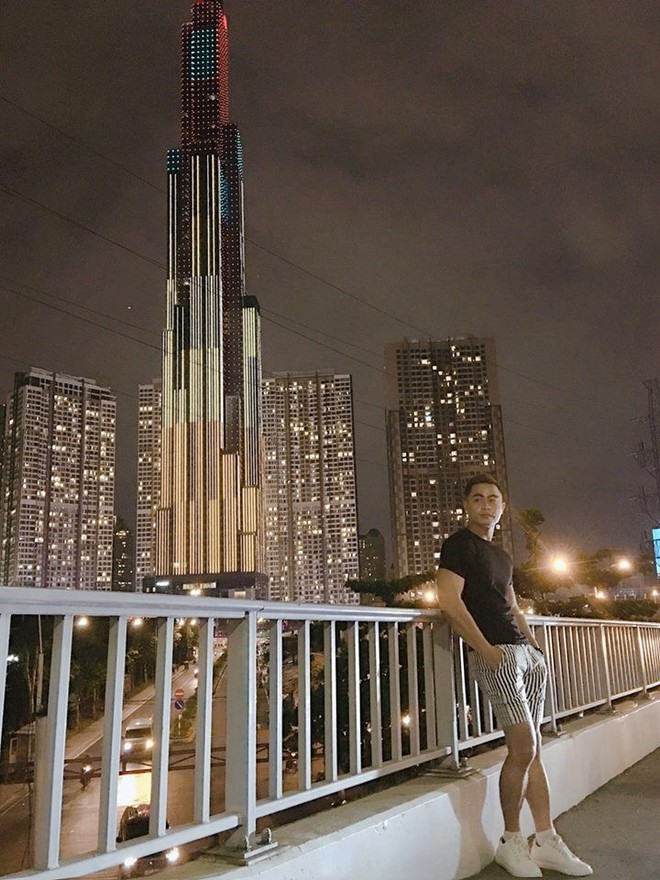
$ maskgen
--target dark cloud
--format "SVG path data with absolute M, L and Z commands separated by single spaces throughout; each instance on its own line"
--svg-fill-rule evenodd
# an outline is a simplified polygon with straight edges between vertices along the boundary
M 594 546 L 620 544 L 633 548 L 645 523 L 629 500 L 643 478 L 629 454 L 645 426 L 634 421 L 646 408 L 642 380 L 659 373 L 656 346 L 658 266 L 660 14 L 656 3 L 607 0 L 492 2 L 418 0 L 408 3 L 301 0 L 226 0 L 230 20 L 232 115 L 241 128 L 246 156 L 246 216 L 248 237 L 432 335 L 487 333 L 497 337 L 513 504 L 540 507 L 547 515 L 549 536 Z M 189 2 L 94 3 L 68 0 L 31 7 L 7 0 L 3 8 L 4 95 L 159 187 L 164 186 L 164 153 L 178 141 L 179 29 Z M 334 367 L 355 375 L 361 526 L 388 529 L 381 362 L 382 345 L 415 330 L 363 306 L 249 244 L 248 283 L 263 305 L 362 348 L 324 341 L 376 366 L 374 370 L 265 322 L 264 361 L 270 370 Z M 164 195 L 0 101 L 2 179 L 8 186 L 159 262 L 166 252 Z M 157 346 L 163 318 L 164 276 L 156 267 L 19 199 L 0 192 L 1 274 L 145 327 L 134 335 Z M 121 390 L 119 510 L 132 516 L 137 384 L 159 373 L 156 351 L 102 331 L 0 290 L 4 357 L 92 376 Z M 0 359 L 0 384 L 8 392 L 16 363 Z

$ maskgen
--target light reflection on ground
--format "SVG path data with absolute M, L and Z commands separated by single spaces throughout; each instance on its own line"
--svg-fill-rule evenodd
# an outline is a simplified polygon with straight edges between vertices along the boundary
M 124 807 L 128 805 L 145 804 L 149 804 L 151 799 L 151 771 L 146 771 L 142 773 L 120 775 L 118 786 L 118 807 Z

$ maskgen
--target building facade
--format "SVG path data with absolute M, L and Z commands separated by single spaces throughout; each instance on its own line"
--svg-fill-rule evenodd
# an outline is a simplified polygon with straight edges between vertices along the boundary
M 380 530 L 373 528 L 363 535 L 359 535 L 359 567 L 361 580 L 384 580 L 386 576 L 386 555 L 385 540 Z
M 0 548 L 0 582 L 14 586 L 74 589 L 112 589 L 113 517 L 115 474 L 116 400 L 110 389 L 100 386 L 93 380 L 53 373 L 34 368 L 28 372 L 16 374 L 14 389 L 7 402 L 4 441 L 4 462 L 1 492 L 2 512 L 2 542 Z
M 346 580 L 358 578 L 358 544 L 352 389 L 351 376 L 326 373 L 299 373 L 295 374 L 276 374 L 263 382 L 264 452 L 264 496 L 266 543 L 266 567 L 270 600 L 357 604 L 358 596 L 345 588 Z
M 156 571 L 156 530 L 157 512 L 160 504 L 161 462 L 161 429 L 162 385 L 160 380 L 155 380 L 151 383 L 140 385 L 138 400 L 138 423 L 137 498 L 135 544 L 135 587 L 137 591 L 142 592 L 144 577 L 154 577 Z
M 120 516 L 116 516 L 114 524 L 112 577 L 112 589 L 116 591 L 131 592 L 135 591 L 134 566 L 135 559 L 134 538 L 133 533 L 126 523 Z
M 157 574 L 179 578 L 187 584 L 215 582 L 232 585 L 258 582 L 262 564 L 260 557 L 261 488 L 259 427 L 260 423 L 260 318 L 257 300 L 246 295 L 243 208 L 243 160 L 240 133 L 229 117 L 227 20 L 221 0 L 197 0 L 182 31 L 182 146 L 168 152 L 168 265 L 166 325 L 163 336 L 161 491 L 157 520 Z
M 486 471 L 492 473 L 507 492 L 507 480 L 501 405 L 497 377 L 495 344 L 493 338 L 467 338 L 442 340 L 405 340 L 385 347 L 388 458 L 393 546 L 397 576 L 433 571 L 437 566 L 443 539 L 465 525 L 462 495 L 463 486 L 472 475 Z M 494 539 L 512 553 L 511 521 L 507 510 Z

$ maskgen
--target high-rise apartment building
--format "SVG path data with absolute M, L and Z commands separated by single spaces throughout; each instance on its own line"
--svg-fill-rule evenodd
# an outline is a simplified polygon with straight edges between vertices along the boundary
M 1 494 L 2 510 L 2 542 L 0 548 L 0 583 L 17 586 L 77 589 L 110 589 L 112 576 L 113 516 L 115 472 L 116 400 L 110 389 L 100 386 L 93 380 L 48 372 L 33 367 L 29 372 L 16 374 L 14 389 L 8 399 L 5 423 L 3 480 Z
M 161 414 L 162 386 L 160 380 L 155 380 L 151 383 L 140 385 L 138 397 L 138 424 L 137 499 L 135 545 L 135 585 L 137 591 L 142 591 L 144 578 L 153 576 L 156 572 L 156 530 L 157 512 L 160 504 L 161 478 Z
M 443 540 L 465 524 L 462 497 L 463 486 L 472 475 L 484 471 L 492 473 L 506 490 L 507 481 L 501 407 L 497 376 L 495 346 L 493 338 L 468 337 L 444 340 L 407 340 L 385 347 L 388 456 L 393 544 L 397 576 L 432 571 L 437 567 Z M 507 550 L 512 551 L 510 515 L 506 511 L 494 538 Z
M 352 390 L 351 376 L 326 373 L 298 373 L 294 374 L 276 374 L 263 382 L 264 454 L 264 493 L 266 544 L 266 564 L 270 600 L 357 604 L 358 596 L 345 588 L 346 580 L 358 578 L 358 545 Z
M 372 528 L 365 534 L 359 536 L 359 567 L 361 580 L 384 580 L 386 576 L 386 565 L 385 542 L 383 535 L 377 528 Z
M 135 590 L 134 571 L 134 565 L 135 557 L 133 533 L 122 518 L 118 516 L 115 518 L 113 548 L 112 589 L 118 591 L 131 592 Z
M 246 294 L 243 211 L 243 158 L 240 134 L 229 117 L 227 20 L 221 0 L 197 0 L 182 30 L 182 144 L 167 155 L 169 241 L 168 246 L 167 314 L 163 340 L 162 412 L 162 481 L 157 523 L 157 573 L 189 585 L 213 582 L 227 587 L 257 585 L 262 582 L 259 532 L 261 516 L 260 467 L 260 319 L 257 301 Z

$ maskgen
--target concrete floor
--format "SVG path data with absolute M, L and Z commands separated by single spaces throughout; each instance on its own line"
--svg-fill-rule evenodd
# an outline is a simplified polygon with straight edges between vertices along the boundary
M 583 859 L 593 866 L 596 880 L 660 880 L 660 750 L 657 750 L 608 783 L 575 807 L 557 819 L 556 828 L 571 848 Z M 470 880 L 504 880 L 511 876 L 497 865 L 492 864 Z M 542 876 L 555 880 L 565 876 L 546 869 Z

